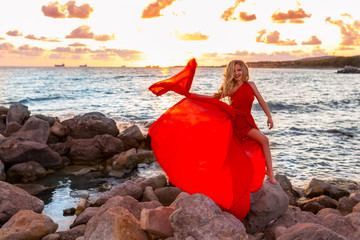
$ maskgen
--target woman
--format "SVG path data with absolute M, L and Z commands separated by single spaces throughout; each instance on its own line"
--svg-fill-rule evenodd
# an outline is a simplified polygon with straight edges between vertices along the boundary
M 248 78 L 247 67 L 241 63 L 231 62 L 225 72 L 224 82 L 218 93 L 211 97 L 189 93 L 197 64 L 195 59 L 191 59 L 183 70 L 171 78 L 153 84 L 149 89 L 155 94 L 159 96 L 169 91 L 173 91 L 186 97 L 165 112 L 159 119 L 155 121 L 149 129 L 152 148 L 158 162 L 167 175 L 171 183 L 190 194 L 199 193 L 206 195 L 216 202 L 221 208 L 228 211 L 241 220 L 245 217 L 250 207 L 250 193 L 258 190 L 262 185 L 265 174 L 265 167 L 272 183 L 276 183 L 272 172 L 271 157 L 266 159 L 266 155 L 270 156 L 266 139 L 258 130 L 250 113 L 253 99 L 257 97 L 266 114 L 270 116 L 268 120 L 269 127 L 272 127 L 271 116 L 263 100 L 255 87 L 246 82 Z M 231 106 L 217 99 L 223 97 L 231 97 Z

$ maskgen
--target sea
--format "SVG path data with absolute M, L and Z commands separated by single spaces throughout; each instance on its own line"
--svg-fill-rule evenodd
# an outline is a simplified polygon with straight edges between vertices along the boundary
M 360 182 L 360 74 L 338 74 L 335 69 L 254 68 L 250 68 L 250 80 L 254 82 L 267 103 L 272 114 L 275 127 L 269 131 L 266 126 L 266 117 L 258 103 L 254 101 L 252 113 L 260 130 L 269 137 L 275 174 L 285 174 L 294 186 L 305 187 L 312 178 L 324 179 L 342 179 Z M 33 115 L 38 114 L 57 117 L 62 121 L 87 112 L 100 112 L 116 121 L 120 130 L 136 123 L 145 134 L 150 124 L 184 97 L 171 92 L 157 98 L 148 90 L 149 86 L 156 82 L 170 77 L 181 71 L 183 67 L 172 67 L 168 68 L 154 67 L 139 68 L 121 67 L 0 67 L 0 105 L 8 107 L 13 103 L 20 102 L 29 108 Z M 221 83 L 224 67 L 197 67 L 191 92 L 210 95 L 217 90 Z

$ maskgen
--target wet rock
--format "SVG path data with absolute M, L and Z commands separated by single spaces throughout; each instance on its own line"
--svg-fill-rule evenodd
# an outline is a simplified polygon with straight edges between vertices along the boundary
M 88 207 L 76 218 L 73 224 L 71 224 L 70 228 L 72 228 L 79 225 L 86 224 L 91 218 L 97 214 L 100 208 L 101 207 Z
M 97 112 L 93 112 L 78 116 L 71 119 L 66 120 L 60 123 L 67 128 L 67 135 L 68 135 L 76 139 L 85 139 L 92 138 L 98 135 L 110 135 L 116 137 L 119 133 L 116 123 L 113 119 L 107 118 L 104 114 Z
M 161 238 L 165 238 L 173 236 L 174 230 L 170 222 L 169 218 L 172 213 L 173 213 L 174 209 L 175 208 L 169 207 L 157 207 L 159 208 L 151 209 L 143 209 L 141 212 L 141 217 L 140 222 L 141 228 L 149 233 L 154 235 L 157 237 Z
M 146 186 L 151 186 L 155 191 L 155 189 L 167 186 L 167 179 L 165 175 L 162 174 L 160 175 L 149 178 L 143 178 L 137 179 L 136 178 L 135 183 L 139 186 L 144 190 Z
M 75 215 L 75 213 L 76 209 L 74 208 L 67 208 L 69 209 L 64 209 L 63 212 L 63 216 L 71 216 Z
M 327 228 L 319 224 L 311 223 L 300 223 L 293 226 L 286 230 L 284 234 L 277 238 L 277 240 L 287 240 L 308 239 L 313 239 L 340 240 L 346 240 L 346 238 Z
M 49 125 L 51 126 L 50 131 L 53 134 L 58 137 L 62 138 L 66 136 L 67 128 L 68 127 L 66 127 L 60 123 L 55 121 L 53 125 Z
M 248 239 L 244 226 L 236 217 L 226 212 L 222 212 L 220 208 L 209 198 L 201 194 L 196 194 L 192 195 L 184 195 L 176 201 L 175 210 L 170 217 L 170 221 L 174 229 L 174 239 L 186 239 L 191 236 L 195 239 L 199 239 L 216 240 L 220 239 L 224 240 L 243 239 Z
M 323 195 L 327 195 L 334 199 L 338 200 L 342 197 L 347 196 L 350 194 L 347 190 L 341 189 L 323 181 L 315 178 L 314 179 L 313 178 L 305 189 L 305 195 L 307 198 L 311 198 L 316 197 Z
M 6 174 L 4 170 L 4 165 L 0 159 L 0 181 L 5 181 L 6 177 Z
M 318 223 L 319 221 L 318 217 L 312 213 L 311 212 L 307 212 L 301 211 L 302 210 L 298 207 L 293 206 L 289 206 L 286 212 L 283 214 L 273 222 L 269 224 L 266 228 L 264 232 L 264 238 L 266 239 L 270 239 L 274 240 L 275 238 L 275 231 L 277 227 L 283 227 L 288 228 L 295 225 L 299 223 Z
M 143 193 L 142 202 L 147 202 L 155 200 L 155 201 L 159 201 L 158 197 L 156 196 L 152 187 L 151 186 L 147 186 L 144 191 Z
M 284 175 L 277 174 L 275 177 L 277 181 L 280 185 L 288 197 L 289 199 L 289 204 L 295 206 L 296 206 L 296 202 L 300 195 L 297 191 L 294 190 L 291 183 L 288 178 Z
M 46 175 L 46 171 L 38 162 L 30 161 L 29 162 L 17 164 L 9 168 L 7 172 L 7 181 L 11 183 L 19 183 L 17 182 L 25 183 L 32 182 L 36 180 L 45 176 Z
M 120 133 L 118 136 L 124 143 L 125 149 L 137 148 L 139 146 L 140 142 L 144 140 L 144 137 L 138 126 L 134 125 L 132 125 Z
M 162 205 L 165 206 L 170 206 L 171 204 L 177 197 L 177 196 L 183 191 L 176 187 L 164 187 L 162 188 L 157 188 L 154 192 L 156 196 L 159 200 Z
M 11 104 L 9 109 L 7 113 L 7 124 L 11 122 L 16 122 L 20 124 L 21 125 L 23 125 L 26 120 L 30 117 L 30 111 L 28 111 L 28 107 L 20 103 L 13 103 L 15 104 Z
M 0 239 L 41 239 L 45 236 L 51 233 L 54 233 L 58 227 L 58 224 L 54 223 L 52 219 L 45 215 L 36 213 L 30 210 L 21 210 L 10 218 L 8 222 L 3 225 L 0 230 Z
M 8 124 L 7 124 L 5 129 L 3 133 L 5 137 L 9 137 L 10 136 L 14 133 L 18 132 L 22 127 L 23 126 L 16 122 L 12 122 Z
M 144 240 L 148 240 L 148 235 L 141 229 L 139 221 L 126 209 L 118 206 L 109 209 L 105 212 L 95 218 L 94 217 L 88 222 L 84 236 L 85 239 L 90 240 L 108 239 L 127 240 L 131 239 Z
M 244 218 L 243 222 L 246 228 L 248 233 L 252 234 L 261 231 L 265 227 L 273 220 L 285 213 L 289 205 L 289 201 L 287 196 L 279 184 L 274 185 L 267 181 L 263 185 L 258 191 L 251 194 L 251 204 L 250 209 L 248 215 Z
M 320 216 L 321 220 L 321 224 L 339 234 L 349 239 L 360 239 L 360 228 L 356 225 L 353 224 L 352 220 L 343 216 L 336 214 L 326 214 L 328 215 L 324 215 Z
M 128 195 L 136 199 L 139 199 L 142 195 L 142 189 L 132 181 L 129 180 L 114 187 L 108 192 L 107 192 L 98 199 L 95 203 L 96 206 L 100 206 L 106 202 L 109 199 L 116 196 L 124 196 Z
M 79 202 L 75 212 L 75 215 L 78 216 L 87 208 L 90 206 L 90 202 L 86 199 L 81 199 Z
M 46 169 L 50 168 L 55 169 L 62 167 L 62 159 L 59 154 L 50 149 L 46 144 L 37 142 L 29 141 L 19 138 L 15 138 L 9 137 L 4 140 L 0 145 L 0 160 L 2 160 L 5 166 L 10 167 L 14 165 L 19 163 L 23 163 L 31 161 L 35 161 L 41 164 Z
M 0 181 L 0 225 L 6 222 L 16 213 L 21 210 L 31 210 L 37 213 L 41 213 L 44 207 L 44 202 L 41 200 L 31 195 L 25 191 L 15 186 L 5 182 Z
M 84 139 L 71 139 L 67 141 L 67 145 L 68 145 L 70 149 L 68 157 L 74 164 L 96 164 L 102 162 L 116 154 L 120 153 L 124 150 L 122 141 L 110 135 L 105 135 L 98 135 L 92 138 Z
M 56 233 L 59 234 L 60 239 L 63 240 L 75 240 L 79 237 L 83 236 L 85 234 L 86 226 L 87 225 L 80 225 L 65 231 L 60 231 Z
M 328 196 L 324 195 L 321 195 L 323 196 L 313 198 L 309 200 L 307 200 L 301 203 L 299 206 L 303 211 L 307 211 L 311 212 L 315 214 L 322 209 L 327 208 L 337 208 L 338 204 L 338 202 Z
M 25 123 L 20 130 L 15 133 L 14 133 L 10 136 L 16 137 L 20 137 L 29 141 L 37 142 L 42 143 L 46 143 L 48 139 L 50 132 L 50 128 L 49 123 L 45 121 L 35 117 L 30 117 Z
M 15 186 L 20 188 L 24 190 L 30 194 L 30 195 L 34 196 L 46 193 L 48 193 L 54 190 L 56 188 L 54 187 L 46 187 L 42 185 L 38 184 L 15 184 Z

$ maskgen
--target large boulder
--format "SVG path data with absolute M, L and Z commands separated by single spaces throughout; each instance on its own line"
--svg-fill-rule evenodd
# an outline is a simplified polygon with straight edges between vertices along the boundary
M 334 240 L 346 240 L 348 239 L 327 228 L 319 224 L 311 223 L 300 223 L 291 227 L 284 232 L 281 236 L 275 239 L 280 240 L 290 240 L 307 239 L 311 240 L 311 239 L 315 240 L 319 239 Z
M 16 122 L 20 124 L 21 125 L 23 125 L 26 120 L 30 117 L 30 111 L 28 111 L 28 107 L 20 103 L 15 103 L 11 105 L 7 113 L 7 124 L 11 122 Z
M 103 135 L 98 135 L 92 138 L 82 139 L 71 139 L 67 141 L 67 145 L 70 149 L 68 154 L 68 158 L 70 159 L 72 163 L 77 164 L 97 164 L 123 151 L 124 149 L 122 141 L 119 139 L 107 134 Z
M 327 195 L 334 199 L 338 200 L 342 197 L 347 196 L 350 194 L 347 190 L 339 188 L 323 181 L 315 178 L 313 178 L 305 189 L 305 196 L 308 198 L 312 198 L 317 197 L 323 195 Z
M 91 240 L 108 239 L 127 240 L 131 239 L 144 240 L 148 240 L 148 236 L 145 231 L 141 229 L 139 220 L 138 220 L 126 209 L 122 207 L 118 206 L 109 209 L 100 215 L 96 215 L 96 221 L 93 221 L 94 217 L 90 220 L 86 226 L 86 230 L 84 235 L 84 239 Z
M 345 237 L 348 239 L 360 239 L 360 230 L 359 226 L 352 221 L 352 219 L 346 217 L 338 214 L 328 213 L 330 214 L 324 214 L 319 216 L 321 220 L 321 224 L 328 228 Z
M 289 203 L 288 197 L 283 190 L 278 184 L 274 185 L 267 181 L 263 185 L 258 191 L 251 194 L 251 202 L 250 209 L 247 215 L 243 221 L 248 233 L 252 234 L 260 231 L 264 228 L 272 221 L 280 216 L 288 210 Z
M 12 134 L 17 132 L 18 131 L 22 128 L 22 124 L 21 126 L 20 124 L 16 122 L 12 122 L 7 124 L 5 129 L 3 133 L 4 136 L 7 137 L 11 136 Z
M 103 135 L 107 134 L 116 137 L 119 133 L 116 123 L 113 119 L 107 118 L 104 114 L 97 112 L 93 112 L 78 116 L 71 119 L 66 120 L 60 123 L 67 128 L 67 134 L 72 137 L 78 139 L 83 139 L 92 138 L 98 135 Z
M 0 225 L 6 222 L 16 213 L 20 210 L 31 210 L 37 213 L 41 213 L 44 207 L 44 202 L 41 200 L 31 195 L 25 191 L 15 186 L 5 182 L 0 181 Z
M 296 192 L 293 188 L 291 183 L 289 179 L 284 175 L 277 174 L 275 177 L 277 181 L 280 185 L 284 191 L 287 195 L 289 199 L 289 204 L 295 206 L 296 206 L 297 199 L 301 196 L 300 195 L 297 191 Z
M 46 174 L 46 170 L 39 163 L 34 161 L 29 161 L 31 162 L 22 163 L 14 165 L 8 169 L 7 174 L 7 181 L 13 183 L 21 182 L 24 183 L 35 181 L 36 179 L 44 177 Z
M 321 210 L 321 209 L 328 208 L 337 208 L 338 206 L 338 202 L 335 200 L 326 195 L 321 195 L 323 196 L 313 198 L 308 200 L 302 201 L 304 202 L 299 203 L 299 207 L 304 211 L 308 211 L 313 213 L 315 214 Z
M 144 139 L 145 139 L 141 131 L 138 126 L 134 125 L 132 125 L 120 133 L 118 136 L 124 143 L 125 147 L 125 149 L 137 148 Z
M 50 128 L 49 123 L 41 119 L 34 117 L 30 117 L 25 123 L 20 130 L 19 130 L 11 135 L 11 136 L 15 137 L 19 137 L 27 140 L 42 143 L 46 143 L 48 139 L 50 132 Z
M 4 141 L 0 143 L 0 159 L 6 167 L 10 167 L 16 164 L 23 163 L 31 161 L 35 161 L 41 164 L 45 168 L 50 168 L 54 169 L 62 167 L 62 159 L 60 155 L 54 151 L 49 148 L 49 146 L 44 143 L 29 141 L 19 138 L 7 137 Z
M 175 204 L 175 210 L 170 217 L 170 221 L 174 229 L 174 240 L 191 239 L 199 239 L 216 240 L 220 239 L 224 240 L 243 239 L 248 239 L 248 237 L 244 227 L 240 220 L 226 212 L 222 212 L 220 208 L 216 203 L 206 196 L 201 194 L 196 194 L 192 195 L 181 195 Z
M 32 239 L 36 240 L 37 239 L 41 239 L 45 236 L 51 233 L 55 232 L 58 226 L 52 219 L 45 215 L 36 213 L 30 210 L 21 210 L 17 213 L 12 217 L 11 217 L 9 221 L 1 227 L 0 232 L 0 239 Z
M 360 202 L 360 192 L 358 193 L 353 193 L 349 195 L 351 196 L 346 196 L 339 199 L 339 203 L 338 210 L 345 215 L 346 214 L 351 213 L 353 210 L 354 206 Z

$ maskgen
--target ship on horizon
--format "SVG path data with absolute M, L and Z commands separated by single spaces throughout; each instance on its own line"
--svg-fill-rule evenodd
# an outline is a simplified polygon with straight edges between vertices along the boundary
M 61 65 L 55 64 L 55 67 L 65 67 L 65 64 L 59 64 Z

